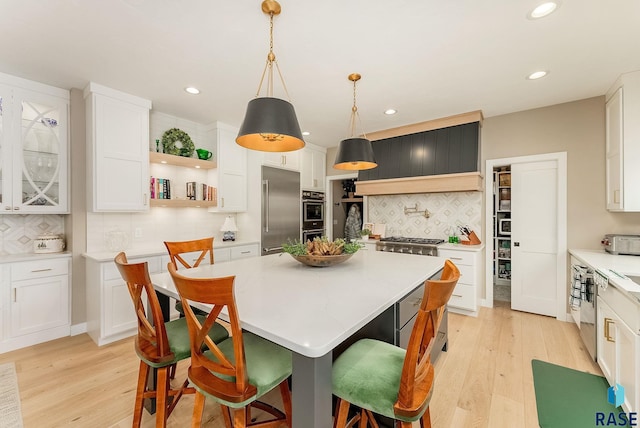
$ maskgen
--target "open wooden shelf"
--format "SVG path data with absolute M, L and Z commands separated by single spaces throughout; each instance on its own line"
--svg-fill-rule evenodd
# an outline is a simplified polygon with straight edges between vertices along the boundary
M 172 208 L 193 207 L 200 208 L 209 207 L 213 207 L 217 206 L 216 201 L 200 201 L 194 200 L 172 199 L 151 199 L 150 207 L 167 207 Z
M 195 158 L 190 158 L 186 157 L 154 152 L 149 152 L 150 160 L 151 163 L 166 164 L 175 166 L 196 168 L 203 169 L 212 169 L 217 168 L 217 162 L 210 160 L 203 160 Z

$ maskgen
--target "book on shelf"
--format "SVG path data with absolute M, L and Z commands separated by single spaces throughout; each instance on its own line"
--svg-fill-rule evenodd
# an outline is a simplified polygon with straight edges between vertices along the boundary
M 171 199 L 172 190 L 171 187 L 171 180 L 167 179 L 152 177 L 150 179 L 150 194 L 152 199 Z

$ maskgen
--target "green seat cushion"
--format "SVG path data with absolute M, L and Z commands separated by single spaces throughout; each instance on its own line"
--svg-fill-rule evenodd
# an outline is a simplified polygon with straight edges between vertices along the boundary
M 166 323 L 165 325 L 170 348 L 174 355 L 174 359 L 166 363 L 153 363 L 141 357 L 149 366 L 157 368 L 173 364 L 179 361 L 191 357 L 190 344 L 190 339 L 187 325 L 186 318 L 180 318 Z M 215 343 L 221 342 L 229 337 L 228 330 L 216 322 L 208 334 Z M 206 317 L 202 316 L 197 316 L 200 322 L 204 323 Z
M 411 419 L 397 417 L 394 413 L 394 405 L 397 400 L 402 370 L 406 353 L 403 349 L 387 343 L 371 339 L 362 339 L 352 345 L 336 359 L 333 365 L 332 382 L 334 395 L 357 406 L 390 418 L 410 422 L 419 419 L 421 415 Z
M 182 301 L 178 300 L 175 305 L 175 309 L 182 315 L 180 316 L 184 316 L 184 311 Z M 206 316 L 208 313 L 205 311 L 199 309 L 192 306 L 192 308 L 193 312 L 197 315 L 201 315 Z
M 234 408 L 240 408 L 260 398 L 290 376 L 292 372 L 292 354 L 289 350 L 251 333 L 243 331 L 242 335 L 244 344 L 248 381 L 257 388 L 257 396 L 240 403 L 233 403 L 211 396 L 204 391 L 195 386 L 200 392 L 226 406 Z M 232 338 L 229 338 L 218 344 L 219 348 L 230 361 L 235 362 Z M 216 360 L 215 356 L 208 350 L 204 355 L 213 360 Z M 235 378 L 216 374 L 223 379 L 231 381 Z

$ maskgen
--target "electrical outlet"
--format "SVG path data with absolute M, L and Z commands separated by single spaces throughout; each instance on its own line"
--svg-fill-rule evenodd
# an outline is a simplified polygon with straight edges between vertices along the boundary
M 137 238 L 142 238 L 143 234 L 142 232 L 142 228 L 138 227 L 134 229 L 134 237 Z

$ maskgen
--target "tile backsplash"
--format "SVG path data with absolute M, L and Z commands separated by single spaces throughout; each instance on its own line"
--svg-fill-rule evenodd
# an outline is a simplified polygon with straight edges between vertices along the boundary
M 452 229 L 461 226 L 468 226 L 480 237 L 482 237 L 482 192 L 452 192 L 446 193 L 410 194 L 373 196 L 368 197 L 368 223 L 386 223 L 386 236 L 402 236 L 424 238 L 438 238 L 447 239 Z M 430 214 L 429 219 L 419 213 L 411 213 L 405 214 L 405 207 L 410 211 L 414 208 L 423 213 L 427 209 Z
M 24 215 L 0 215 L 0 255 L 26 254 L 33 253 L 33 241 L 40 235 L 47 232 L 55 234 L 64 234 L 64 216 L 51 214 L 43 215 L 26 214 Z
M 87 213 L 87 252 L 117 251 L 131 249 L 163 249 L 163 241 L 180 241 L 201 238 L 205 236 L 214 236 L 216 242 L 222 242 L 222 233 L 220 228 L 224 222 L 226 215 L 222 213 L 211 213 L 201 208 L 163 208 L 157 207 L 147 212 L 137 213 Z M 255 238 L 243 225 L 240 214 L 234 214 L 238 225 L 237 240 L 245 240 Z

